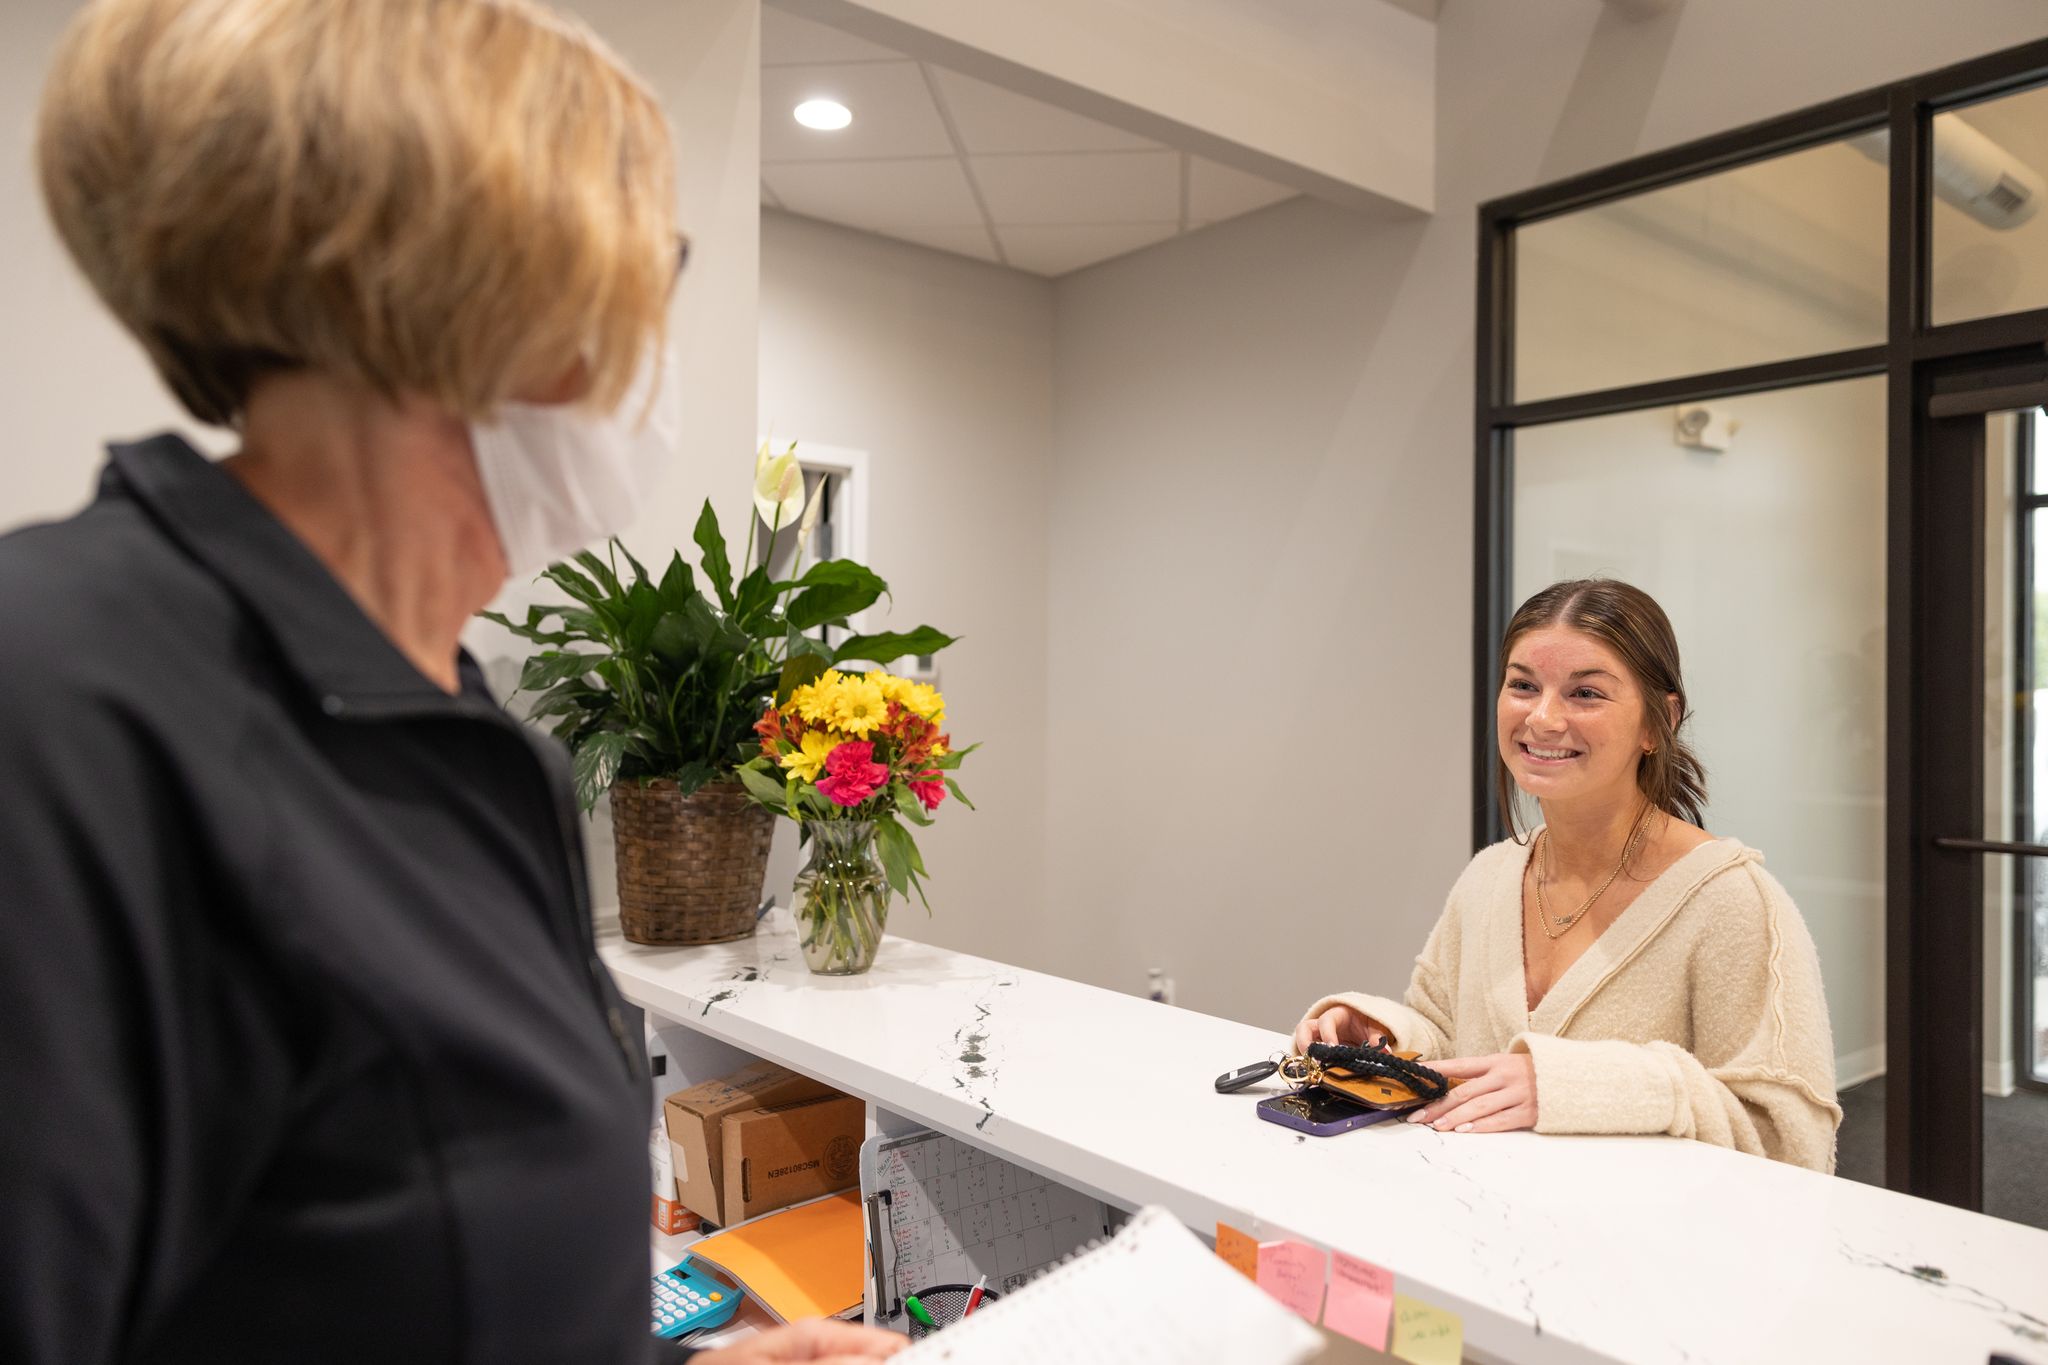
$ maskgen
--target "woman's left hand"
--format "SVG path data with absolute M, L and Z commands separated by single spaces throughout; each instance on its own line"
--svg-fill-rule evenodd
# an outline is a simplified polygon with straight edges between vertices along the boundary
M 1535 1074 L 1532 1056 L 1526 1053 L 1500 1053 L 1491 1055 L 1427 1063 L 1435 1071 L 1462 1082 L 1441 1099 L 1408 1114 L 1407 1122 L 1430 1124 L 1439 1131 L 1496 1132 L 1534 1128 L 1538 1115 Z

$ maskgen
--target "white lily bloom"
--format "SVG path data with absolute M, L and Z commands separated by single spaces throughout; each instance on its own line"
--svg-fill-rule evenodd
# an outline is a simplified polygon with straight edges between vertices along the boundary
M 757 455 L 757 469 L 753 493 L 756 509 L 763 522 L 773 530 L 793 526 L 805 509 L 803 472 L 794 455 L 794 445 L 782 455 L 771 456 L 765 443 Z

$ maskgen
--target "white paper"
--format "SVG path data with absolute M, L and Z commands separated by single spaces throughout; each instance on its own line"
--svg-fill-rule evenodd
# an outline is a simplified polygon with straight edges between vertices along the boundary
M 895 1356 L 898 1365 L 1040 1365 L 1049 1360 L 1068 1365 L 1175 1365 L 1194 1360 L 1231 1362 L 1235 1365 L 1297 1365 L 1322 1350 L 1321 1334 L 1228 1266 L 1165 1209 L 1149 1206 L 1133 1218 L 1117 1235 Z

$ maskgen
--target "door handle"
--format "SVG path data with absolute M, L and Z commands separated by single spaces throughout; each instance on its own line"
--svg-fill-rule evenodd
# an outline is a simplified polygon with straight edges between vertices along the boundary
M 1995 853 L 2026 857 L 2048 857 L 2048 845 L 2033 843 L 1946 837 L 1937 837 L 1932 841 L 1936 847 L 1957 851 Z

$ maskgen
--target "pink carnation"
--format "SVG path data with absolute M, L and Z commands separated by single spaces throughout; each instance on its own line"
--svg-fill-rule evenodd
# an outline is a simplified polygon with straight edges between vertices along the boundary
M 859 805 L 870 797 L 888 778 L 887 766 L 872 761 L 873 745 L 869 742 L 847 742 L 834 747 L 824 764 L 828 776 L 817 783 L 818 790 L 836 804 L 845 807 Z
M 947 791 L 941 773 L 929 770 L 907 784 L 927 811 L 935 810 L 946 797 Z

